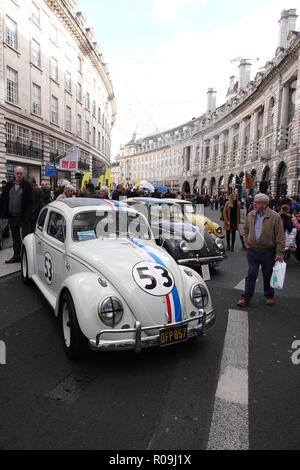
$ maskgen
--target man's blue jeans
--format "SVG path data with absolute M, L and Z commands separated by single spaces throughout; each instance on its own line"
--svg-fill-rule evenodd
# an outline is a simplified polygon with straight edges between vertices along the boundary
M 270 287 L 270 282 L 274 265 L 275 265 L 275 258 L 276 254 L 275 251 L 256 251 L 252 249 L 247 249 L 247 256 L 249 269 L 248 274 L 245 285 L 245 292 L 242 296 L 245 300 L 249 301 L 252 297 L 255 291 L 256 281 L 258 275 L 260 264 L 262 268 L 263 279 L 264 285 L 264 294 L 266 298 L 274 298 L 274 289 Z

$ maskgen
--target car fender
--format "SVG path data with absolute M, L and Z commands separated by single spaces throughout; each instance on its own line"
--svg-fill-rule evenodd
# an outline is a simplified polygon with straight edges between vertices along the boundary
M 131 325 L 133 324 L 133 319 L 125 299 L 123 299 L 119 292 L 109 283 L 107 283 L 106 287 L 101 286 L 99 280 L 99 274 L 83 272 L 72 275 L 65 280 L 62 285 L 56 300 L 55 315 L 58 316 L 60 311 L 60 302 L 64 291 L 68 290 L 72 298 L 80 328 L 83 334 L 88 338 L 94 337 L 96 333 L 102 329 L 107 328 L 101 321 L 98 315 L 98 307 L 101 300 L 108 296 L 116 296 L 122 301 L 124 308 L 124 313 L 123 320 Z
M 35 238 L 34 234 L 29 234 L 29 235 L 25 237 L 22 243 L 22 250 L 25 248 L 27 256 L 28 272 L 28 277 L 31 278 L 35 273 L 35 261 L 36 257 L 35 242 Z

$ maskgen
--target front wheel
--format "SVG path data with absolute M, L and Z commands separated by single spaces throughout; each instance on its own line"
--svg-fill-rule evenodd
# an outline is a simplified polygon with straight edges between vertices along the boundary
M 62 335 L 63 339 L 63 343 L 65 352 L 70 359 L 77 360 L 82 358 L 87 351 L 87 340 L 82 333 L 78 323 L 76 312 L 72 297 L 67 290 L 63 295 L 61 300 L 60 317 Z
M 32 281 L 31 280 L 28 275 L 28 260 L 27 253 L 25 248 L 22 249 L 21 260 L 21 272 L 22 280 L 25 285 L 30 285 Z

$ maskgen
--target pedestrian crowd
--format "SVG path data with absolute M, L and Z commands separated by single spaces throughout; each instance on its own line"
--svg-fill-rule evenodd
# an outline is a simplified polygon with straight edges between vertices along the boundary
M 42 181 L 39 186 L 33 177 L 27 181 L 23 167 L 17 167 L 14 171 L 14 179 L 10 181 L 2 180 L 0 190 L 0 219 L 7 220 L 12 234 L 14 255 L 6 264 L 20 262 L 21 244 L 23 238 L 34 231 L 40 210 L 51 201 L 68 198 L 91 198 L 120 200 L 124 198 L 143 197 L 178 199 L 187 200 L 196 204 L 201 204 L 212 209 L 221 211 L 220 218 L 224 223 L 224 229 L 226 233 L 227 250 L 234 250 L 237 231 L 239 233 L 243 248 L 259 250 L 258 238 L 263 245 L 263 251 L 268 251 L 262 242 L 265 236 L 271 240 L 274 227 L 269 220 L 271 216 L 272 222 L 281 220 L 280 227 L 285 239 L 281 241 L 279 252 L 287 260 L 293 251 L 300 267 L 300 196 L 287 197 L 284 195 L 274 198 L 271 193 L 262 195 L 250 195 L 242 200 L 234 191 L 230 194 L 221 191 L 218 195 L 196 194 L 168 190 L 163 193 L 156 189 L 152 192 L 130 185 L 126 188 L 121 184 L 117 185 L 115 190 L 110 192 L 108 186 L 96 187 L 91 183 L 87 183 L 83 189 L 77 189 L 66 180 L 52 191 L 46 182 Z M 244 231 L 240 231 L 241 219 L 241 211 L 245 206 L 247 217 Z M 260 210 L 262 206 L 266 209 L 262 214 Z M 255 223 L 253 224 L 253 217 L 255 213 Z M 276 248 L 272 245 L 272 250 Z M 257 241 L 255 245 L 255 236 Z

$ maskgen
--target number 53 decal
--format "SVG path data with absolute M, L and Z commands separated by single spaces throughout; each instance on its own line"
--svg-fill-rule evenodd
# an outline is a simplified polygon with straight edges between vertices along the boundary
M 154 262 L 147 261 L 143 261 L 134 266 L 133 271 L 133 277 L 138 286 L 143 290 L 148 293 L 155 296 L 164 296 L 168 294 L 173 290 L 175 282 L 173 276 L 168 269 Z

